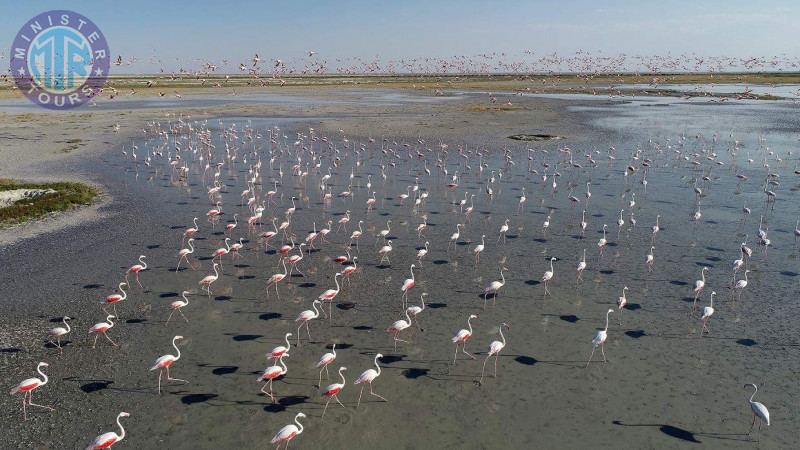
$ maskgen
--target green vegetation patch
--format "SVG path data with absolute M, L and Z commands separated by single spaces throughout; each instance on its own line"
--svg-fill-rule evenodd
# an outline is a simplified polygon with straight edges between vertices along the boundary
M 0 203 L 0 228 L 23 222 L 27 220 L 41 217 L 53 212 L 67 210 L 91 203 L 99 194 L 98 190 L 84 183 L 70 182 L 36 183 L 28 183 L 10 179 L 0 179 L 0 198 L 12 191 L 22 190 L 39 191 L 53 191 L 34 196 L 24 197 L 7 206 L 4 202 Z

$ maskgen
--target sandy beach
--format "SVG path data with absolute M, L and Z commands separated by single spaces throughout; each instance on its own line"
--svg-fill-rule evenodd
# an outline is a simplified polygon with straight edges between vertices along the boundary
M 23 422 L 19 396 L 0 396 L 7 448 L 82 448 L 98 433 L 113 429 L 117 412 L 127 410 L 126 439 L 115 448 L 264 448 L 278 429 L 303 411 L 305 430 L 290 446 L 300 448 L 790 448 L 798 441 L 798 376 L 797 251 L 791 226 L 800 214 L 795 167 L 798 120 L 789 102 L 742 101 L 719 104 L 671 99 L 597 99 L 566 95 L 502 97 L 514 106 L 492 111 L 483 92 L 434 94 L 407 89 L 316 87 L 240 91 L 235 98 L 188 91 L 181 100 L 151 98 L 102 103 L 67 114 L 45 113 L 16 100 L 0 101 L 0 177 L 34 180 L 78 180 L 98 186 L 104 193 L 94 205 L 0 231 L 5 313 L 0 319 L 0 353 L 7 386 L 34 375 L 37 362 L 48 361 L 49 384 L 35 391 L 35 402 L 56 407 L 54 412 L 31 409 Z M 219 154 L 222 214 L 214 227 L 206 218 L 213 178 L 195 158 L 184 181 L 175 175 L 164 156 L 143 162 L 156 149 L 174 157 L 176 147 L 158 129 L 186 142 L 198 142 L 186 125 L 209 129 L 218 152 L 224 152 L 226 130 L 237 130 L 229 146 L 241 148 L 234 163 Z M 332 220 L 333 231 L 297 264 L 306 276 L 290 276 L 266 297 L 266 280 L 283 271 L 274 248 L 283 243 L 279 234 L 266 252 L 260 234 L 283 220 L 293 196 L 298 198 L 290 229 L 300 241 Z M 335 282 L 333 258 L 347 252 L 350 234 L 363 219 L 357 270 L 338 295 L 331 320 L 315 319 L 297 347 L 297 315 Z M 121 345 L 115 349 L 101 336 L 94 351 L 88 329 L 105 318 L 101 305 L 141 254 L 149 263 L 118 307 L 120 317 L 108 335 Z M 278 188 L 277 204 L 269 204 L 259 227 L 249 233 L 241 194 L 259 157 L 262 162 L 258 189 Z M 264 354 L 284 342 L 284 333 L 292 333 L 288 373 L 273 384 L 277 403 L 259 392 L 258 376 L 269 364 Z M 400 288 L 413 262 L 418 266 L 409 301 L 414 306 L 425 291 L 427 305 L 395 346 L 387 327 L 403 317 Z M 315 361 L 335 343 L 338 355 L 322 385 L 338 382 L 336 371 L 346 365 L 346 386 L 324 414 Z M 774 423 L 761 430 L 760 443 L 746 433 L 752 419 L 745 382 L 759 384 L 757 399 L 770 407 Z M 156 391 L 157 373 L 148 370 L 157 357 L 172 352 L 172 336 L 184 335 L 172 375 L 189 383 L 165 382 L 162 397 Z M 223 272 L 206 296 L 197 282 L 213 272 L 211 255 L 227 238 L 245 243 L 239 259 L 223 255 Z M 360 387 L 351 384 L 380 351 L 382 372 L 373 387 L 388 403 L 367 394 L 356 409 Z M 704 266 L 710 268 L 698 305 L 706 306 L 714 289 L 716 312 L 703 335 L 691 288 Z M 731 288 L 732 266 L 745 239 L 756 252 L 747 262 L 750 283 L 740 292 Z M 182 234 L 199 217 L 194 256 L 176 272 Z M 477 360 L 461 354 L 454 365 L 451 337 L 467 325 L 469 314 L 477 315 L 466 348 Z M 483 362 L 501 323 L 508 324 L 495 378 L 492 357 L 479 384 Z M 781 181 L 774 207 L 763 202 L 764 157 Z M 72 318 L 62 354 L 46 341 L 45 330 L 58 325 L 65 314 Z M 604 364 L 599 348 L 587 368 L 592 338 L 611 307 Z M 391 263 L 380 263 L 378 232 L 391 222 Z M 485 310 L 484 286 L 499 278 L 503 266 L 507 283 Z M 416 186 L 429 195 L 418 211 L 397 196 Z M 561 141 L 525 142 L 506 138 L 517 133 L 563 136 Z M 170 304 L 190 289 L 189 304 L 165 326 Z M 773 246 L 757 246 L 756 235 L 762 214 Z M 321 200 L 319 184 L 331 166 L 331 202 Z M 540 281 L 552 258 L 557 257 L 547 297 Z M 466 193 L 475 194 L 473 214 L 465 215 L 459 203 Z M 310 172 L 303 181 L 291 173 L 298 156 Z M 701 219 L 695 220 L 695 186 L 702 186 Z M 578 282 L 576 269 L 585 248 L 588 267 Z M 476 266 L 473 250 L 484 234 L 486 247 Z M 346 210 L 352 214 L 346 232 L 335 231 Z M 652 245 L 656 262 L 651 273 L 644 263 Z M 447 176 L 436 167 L 445 145 Z M 505 244 L 497 233 L 507 218 L 510 224 Z M 623 286 L 628 286 L 626 307 L 616 308 Z M 367 212 L 368 181 L 377 201 Z M 456 245 L 447 245 L 458 224 L 463 224 Z M 430 250 L 420 264 L 416 254 L 428 241 Z M 455 171 L 461 176 L 454 191 L 447 186 Z M 623 176 L 627 164 L 637 164 L 636 175 Z M 609 243 L 599 255 L 604 223 Z M 524 210 L 517 212 L 523 187 L 527 198 Z M 632 198 L 637 226 L 628 224 Z M 651 237 L 657 214 L 663 229 Z M 744 200 L 753 212 L 745 217 L 740 210 Z M 245 129 L 260 136 L 246 144 Z M 589 226 L 581 237 L 582 209 Z M 238 212 L 238 227 L 224 231 Z M 133 144 L 139 148 L 139 161 L 130 157 Z M 279 127 L 275 144 L 267 134 Z M 622 208 L 625 226 L 616 225 Z M 737 186 L 739 173 L 750 180 Z M 302 146 L 317 149 L 313 158 Z

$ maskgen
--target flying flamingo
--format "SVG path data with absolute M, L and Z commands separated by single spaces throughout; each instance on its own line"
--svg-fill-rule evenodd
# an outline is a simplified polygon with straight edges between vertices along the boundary
M 382 399 L 383 401 L 388 402 L 386 398 L 374 393 L 372 385 L 373 381 L 381 374 L 381 369 L 378 363 L 378 359 L 384 356 L 378 352 L 375 357 L 374 361 L 377 371 L 373 369 L 369 369 L 363 372 L 356 380 L 353 384 L 361 384 L 368 383 L 370 387 L 370 394 L 377 397 Z M 365 386 L 362 386 L 359 396 L 357 407 L 360 406 L 361 397 Z
M 484 251 L 485 245 L 485 235 L 482 235 L 482 243 L 476 246 L 473 251 L 475 254 L 476 261 L 475 262 L 475 266 L 476 268 L 479 262 L 479 257 L 480 253 Z
M 454 357 L 454 363 L 456 362 L 458 345 L 460 342 L 462 345 L 462 352 L 467 355 L 474 360 L 475 358 L 473 355 L 465 351 L 465 344 L 472 334 L 471 319 L 479 317 L 475 315 L 470 315 L 467 321 L 469 329 L 461 329 L 450 341 L 456 344 L 455 348 Z
M 383 262 L 385 258 L 386 262 L 390 263 L 390 261 L 388 257 L 389 252 L 393 251 L 392 250 L 392 241 L 390 240 L 386 242 L 388 243 L 379 250 L 379 254 L 382 254 L 381 258 L 379 262 Z
M 602 258 L 603 254 L 603 250 L 605 246 L 606 246 L 608 242 L 606 238 L 606 229 L 607 225 L 605 223 L 603 226 L 603 237 L 597 244 L 600 250 L 600 257 Z
M 105 322 L 101 322 L 93 325 L 89 331 L 89 333 L 101 333 L 116 347 L 120 347 L 107 335 L 107 331 L 111 329 L 114 325 L 114 321 L 110 320 L 116 317 L 113 315 L 108 315 Z M 92 349 L 95 349 L 97 340 L 100 334 L 96 334 Z
M 319 375 L 318 387 L 321 386 L 321 376 L 323 369 L 326 373 L 326 375 L 329 379 L 329 374 L 327 366 L 335 360 L 337 356 L 335 349 L 336 345 L 334 342 L 332 345 L 332 353 L 326 353 L 319 358 L 316 364 L 317 369 L 321 367 Z
M 428 295 L 427 293 L 423 292 L 420 297 L 421 307 L 415 306 L 411 306 L 407 308 L 407 312 L 410 316 L 414 317 L 414 321 L 419 330 L 422 331 L 418 324 L 418 320 L 416 318 L 417 315 L 425 309 L 424 297 Z
M 279 443 L 275 450 L 279 450 L 281 441 L 286 443 L 284 450 L 288 449 L 289 441 L 303 432 L 303 427 L 299 420 L 301 418 L 306 418 L 305 414 L 301 412 L 296 415 L 295 420 L 296 426 L 292 424 L 282 427 L 276 434 L 271 441 L 270 444 Z
M 118 285 L 118 289 L 122 292 L 122 295 L 118 294 L 114 294 L 107 296 L 103 303 L 103 304 L 107 305 L 103 307 L 103 311 L 107 314 L 111 314 L 106 309 L 109 305 L 113 305 L 114 311 L 114 315 L 117 316 L 116 303 L 124 300 L 128 297 L 126 293 L 123 289 L 123 286 L 127 286 L 128 283 L 122 282 Z
M 288 274 L 288 269 L 286 268 L 285 259 L 281 257 L 281 261 L 284 269 L 284 274 L 278 273 L 272 275 L 268 282 L 266 290 L 267 290 L 267 299 L 269 296 L 269 288 L 273 285 L 275 285 L 276 293 L 279 299 L 280 298 L 278 290 L 278 282 L 282 281 Z
M 582 274 L 586 267 L 587 266 L 586 261 L 586 249 L 584 249 L 583 252 L 583 258 L 581 262 L 579 264 L 577 269 L 578 273 L 578 280 L 583 282 L 582 278 Z
M 493 281 L 485 288 L 484 299 L 485 300 L 484 307 L 485 310 L 489 293 L 492 292 L 493 294 L 493 307 L 495 306 L 496 300 L 499 293 L 499 289 L 505 285 L 506 281 L 504 277 L 504 272 L 508 270 L 506 267 L 502 267 L 500 272 L 502 281 Z
M 10 391 L 10 395 L 13 395 L 21 391 L 24 393 L 23 398 L 23 408 L 24 420 L 27 420 L 27 406 L 35 406 L 52 411 L 55 411 L 52 407 L 35 404 L 32 403 L 32 391 L 35 389 L 48 383 L 48 379 L 47 375 L 43 373 L 41 369 L 50 365 L 44 362 L 40 362 L 37 367 L 37 371 L 43 378 L 43 380 L 36 378 L 27 379 L 19 383 Z
M 176 268 L 177 273 L 181 262 L 185 259 L 191 268 L 191 265 L 188 259 L 188 255 L 194 253 L 193 241 L 195 240 L 191 237 L 188 241 L 189 248 L 183 248 L 178 252 L 178 256 L 180 256 L 179 262 Z
M 154 364 L 149 370 L 152 371 L 157 369 L 159 370 L 158 385 L 158 392 L 161 396 L 161 381 L 163 370 L 166 369 L 168 381 L 180 381 L 188 384 L 188 381 L 181 379 L 171 377 L 170 372 L 170 366 L 175 362 L 179 360 L 181 355 L 180 350 L 176 345 L 176 341 L 184 339 L 183 336 L 178 335 L 173 338 L 172 343 L 177 352 L 177 356 L 168 354 L 160 357 L 156 360 Z
M 553 277 L 554 276 L 554 272 L 553 263 L 556 259 L 555 257 L 551 257 L 550 262 L 550 270 L 545 272 L 542 278 L 542 282 L 544 283 L 545 292 L 545 296 L 546 295 L 550 293 L 548 289 L 547 290 L 548 283 Z
M 713 299 L 716 292 L 712 291 L 711 296 L 710 305 L 703 308 L 701 319 L 702 319 L 701 335 L 704 329 L 707 333 L 711 333 L 710 332 L 707 327 L 707 323 L 711 316 L 714 312 L 713 303 Z
M 502 342 L 498 341 L 494 341 L 490 344 L 485 361 L 484 361 L 481 378 L 478 383 L 481 384 L 483 379 L 485 370 L 485 366 L 491 356 L 495 356 L 494 374 L 494 378 L 497 378 L 497 364 L 499 357 L 500 351 L 504 348 L 506 344 L 506 340 L 502 332 L 502 327 L 511 328 L 506 323 L 502 323 L 499 327 L 499 332 L 501 336 Z
M 308 322 L 319 317 L 319 312 L 317 309 L 317 304 L 321 304 L 320 300 L 317 299 L 312 302 L 313 311 L 307 310 L 302 312 L 296 317 L 295 321 L 299 321 L 301 322 L 297 329 L 297 346 L 301 345 L 300 344 L 300 330 L 303 325 L 306 327 L 310 342 L 311 340 L 310 332 Z
M 210 287 L 212 283 L 218 279 L 219 275 L 217 268 L 218 264 L 214 262 L 213 267 L 216 275 L 209 275 L 203 278 L 199 283 L 204 286 L 203 290 L 206 290 L 209 297 L 211 294 Z
M 607 362 L 604 351 L 604 343 L 607 338 L 607 333 L 609 322 L 609 314 L 613 313 L 613 309 L 608 309 L 606 316 L 606 325 L 604 330 L 597 331 L 592 341 L 591 342 L 593 347 L 590 356 L 589 360 L 586 367 L 588 367 L 592 359 L 595 350 L 597 346 L 601 346 L 601 350 L 603 357 L 604 362 Z
M 394 322 L 387 328 L 386 332 L 394 332 L 394 341 L 395 351 L 397 348 L 397 341 L 409 343 L 408 341 L 404 340 L 398 338 L 398 334 L 410 326 L 411 322 L 409 315 L 408 310 L 405 310 L 405 315 L 408 320 L 398 320 Z
M 168 307 L 172 310 L 165 325 L 167 326 L 172 316 L 176 311 L 180 313 L 187 323 L 189 322 L 183 313 L 182 308 L 188 305 L 189 302 L 186 296 L 190 291 L 183 291 L 181 294 L 184 300 L 177 300 L 171 303 Z
M 85 450 L 96 450 L 109 448 L 114 444 L 124 439 L 125 435 L 125 431 L 120 422 L 121 417 L 128 417 L 131 415 L 126 412 L 120 412 L 116 421 L 121 433 L 118 435 L 113 432 L 108 432 L 98 436 L 94 440 Z
M 704 267 L 701 271 L 701 275 L 702 279 L 700 280 L 696 280 L 694 286 L 694 291 L 695 295 L 694 300 L 693 309 L 696 309 L 696 305 L 699 294 L 705 287 L 705 273 L 710 270 L 708 267 Z
M 274 358 L 277 360 L 283 354 L 288 352 L 291 346 L 289 341 L 289 337 L 292 336 L 292 333 L 286 333 L 285 338 L 286 346 L 278 346 L 276 347 L 266 354 L 266 358 Z
M 129 284 L 128 277 L 130 273 L 134 273 L 137 282 L 143 290 L 143 287 L 140 282 L 138 275 L 140 271 L 147 269 L 147 264 L 142 260 L 146 257 L 142 254 L 139 258 L 140 264 L 135 265 L 129 268 L 126 273 L 125 282 Z
M 183 232 L 183 236 L 182 245 L 186 238 L 186 237 L 190 237 L 197 233 L 198 231 L 197 222 L 195 222 L 199 219 L 196 217 L 193 219 L 194 227 L 186 229 L 184 233 Z
M 414 287 L 415 283 L 415 276 L 413 270 L 416 267 L 415 264 L 411 264 L 410 269 L 411 274 L 411 278 L 405 280 L 401 288 L 402 293 L 402 301 L 404 308 L 407 301 L 407 296 L 410 289 Z
M 53 338 L 56 338 L 57 340 L 56 344 L 59 349 L 59 354 L 63 354 L 63 351 L 60 343 L 61 337 L 69 333 L 71 329 L 67 321 L 72 319 L 70 317 L 66 316 L 61 319 L 66 328 L 62 327 L 57 327 L 47 330 L 47 334 L 50 338 L 50 342 L 52 343 Z
M 338 373 L 342 379 L 342 383 L 335 383 L 328 386 L 321 392 L 321 397 L 330 397 L 326 403 L 322 416 L 324 417 L 325 413 L 327 409 L 328 405 L 332 399 L 336 399 L 336 400 L 344 409 L 344 405 L 339 401 L 337 394 L 342 390 L 346 383 L 345 378 L 341 372 L 348 369 L 345 367 L 340 367 Z
M 758 402 L 753 402 L 753 399 L 757 392 L 757 386 L 754 384 L 746 384 L 743 388 L 753 387 L 754 391 L 749 400 L 750 405 L 753 413 L 753 421 L 750 429 L 748 432 L 748 436 L 751 433 L 755 423 L 756 418 L 759 418 L 759 426 L 757 438 L 760 443 L 760 430 L 764 422 L 768 427 L 770 424 L 770 418 L 769 413 L 767 409 L 762 403 Z
M 269 395 L 274 403 L 276 400 L 273 394 L 272 385 L 274 379 L 287 373 L 288 369 L 283 360 L 284 357 L 290 356 L 289 354 L 284 352 L 278 358 L 280 366 L 271 366 L 264 370 L 257 380 L 258 382 L 267 380 L 267 383 L 261 388 L 261 392 L 267 395 Z M 270 388 L 269 392 L 265 391 L 268 384 Z
M 332 321 L 332 304 L 334 299 L 340 291 L 340 286 L 338 282 L 338 276 L 342 276 L 342 273 L 336 273 L 334 278 L 336 285 L 336 289 L 328 289 L 317 298 L 322 302 L 327 301 L 329 302 L 329 317 Z

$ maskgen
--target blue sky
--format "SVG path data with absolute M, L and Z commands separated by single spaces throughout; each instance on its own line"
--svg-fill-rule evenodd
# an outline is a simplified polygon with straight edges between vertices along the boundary
M 146 59 L 154 55 L 156 63 L 143 62 L 115 69 L 119 72 L 140 73 L 199 68 L 200 60 L 230 60 L 229 73 L 241 62 L 248 62 L 255 52 L 265 60 L 281 59 L 298 67 L 312 50 L 317 61 L 325 60 L 328 67 L 352 64 L 353 58 L 384 61 L 429 57 L 442 58 L 504 51 L 508 60 L 524 58 L 526 50 L 534 53 L 529 59 L 552 53 L 566 56 L 583 49 L 594 55 L 638 54 L 647 55 L 721 55 L 737 57 L 786 55 L 796 60 L 800 55 L 800 1 L 731 1 L 725 0 L 656 2 L 638 1 L 516 1 L 494 2 L 465 0 L 459 1 L 364 1 L 344 0 L 324 2 L 297 1 L 238 1 L 235 6 L 223 6 L 219 0 L 184 2 L 143 0 L 126 2 L 46 1 L 17 3 L 4 9 L 0 31 L 0 50 L 4 55 L 2 66 L 8 66 L 8 49 L 17 31 L 28 19 L 45 10 L 65 8 L 77 11 L 91 18 L 104 32 L 113 54 Z

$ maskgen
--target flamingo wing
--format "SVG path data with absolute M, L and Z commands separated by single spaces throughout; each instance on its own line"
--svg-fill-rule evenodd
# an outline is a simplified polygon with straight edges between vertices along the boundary
M 101 435 L 97 436 L 94 440 L 86 449 L 87 450 L 103 449 L 108 448 L 112 445 L 117 441 L 119 437 L 116 433 L 112 432 L 108 432 Z

